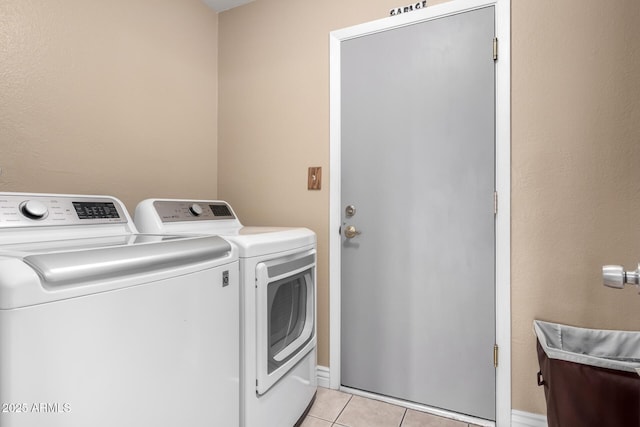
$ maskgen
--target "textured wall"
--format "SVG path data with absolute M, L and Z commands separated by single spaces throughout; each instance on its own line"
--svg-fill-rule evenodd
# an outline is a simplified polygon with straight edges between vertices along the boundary
M 512 1 L 512 355 L 513 408 L 540 413 L 545 411 L 542 389 L 536 386 L 537 361 L 534 350 L 535 340 L 531 325 L 534 318 L 586 327 L 640 330 L 640 297 L 635 289 L 615 290 L 601 287 L 601 265 L 621 262 L 631 269 L 640 259 L 640 97 L 640 3 L 636 0 L 610 2 L 574 0 L 556 1 L 546 0 L 534 2 Z
M 58 1 L 2 0 L 0 7 L 0 191 L 25 191 L 69 193 L 110 194 L 121 197 L 131 211 L 142 198 L 155 196 L 215 197 L 217 187 L 217 15 L 199 0 L 123 0 L 101 1 L 62 0 Z
M 513 408 L 538 413 L 545 413 L 543 391 L 534 383 L 537 366 L 532 320 L 536 318 L 596 328 L 640 329 L 640 298 L 633 289 L 617 291 L 601 287 L 600 269 L 603 264 L 620 262 L 632 267 L 640 258 L 640 227 L 637 220 L 640 203 L 640 41 L 637 35 L 640 3 L 635 0 L 604 2 L 593 0 L 535 1 L 512 1 L 512 286 Z M 328 366 L 328 170 L 329 154 L 328 31 L 383 17 L 389 8 L 399 5 L 394 1 L 325 1 L 260 0 L 220 15 L 220 139 L 219 190 L 222 197 L 230 200 L 247 223 L 294 224 L 310 226 L 319 234 L 319 364 Z M 325 167 L 323 191 L 306 191 L 306 167 L 315 165 Z

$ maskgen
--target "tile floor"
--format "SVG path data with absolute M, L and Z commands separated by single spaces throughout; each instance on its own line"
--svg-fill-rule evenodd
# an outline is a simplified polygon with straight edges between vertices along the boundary
M 324 388 L 319 387 L 315 402 L 300 427 L 475 427 L 475 425 L 449 419 L 413 410 L 383 402 Z

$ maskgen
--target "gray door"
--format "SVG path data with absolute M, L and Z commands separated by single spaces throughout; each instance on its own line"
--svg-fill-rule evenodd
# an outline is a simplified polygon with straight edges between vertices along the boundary
M 342 385 L 486 419 L 495 420 L 495 372 L 493 354 L 495 339 L 495 229 L 494 225 L 495 153 L 495 113 L 493 44 L 494 32 L 494 7 L 489 7 L 343 41 L 341 45 L 341 190 L 342 194 L 341 377 Z

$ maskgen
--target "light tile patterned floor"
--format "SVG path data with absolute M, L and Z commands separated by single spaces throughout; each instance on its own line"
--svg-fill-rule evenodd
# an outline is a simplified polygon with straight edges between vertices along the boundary
M 324 388 L 319 387 L 315 402 L 304 421 L 300 427 L 475 427 L 474 425 L 412 410 L 383 402 Z

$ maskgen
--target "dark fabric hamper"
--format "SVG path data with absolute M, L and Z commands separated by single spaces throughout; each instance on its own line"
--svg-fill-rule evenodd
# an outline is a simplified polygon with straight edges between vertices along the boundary
M 538 384 L 544 386 L 547 409 L 548 427 L 640 427 L 640 332 L 611 331 L 580 328 L 535 320 L 534 327 L 537 337 L 537 352 L 540 369 L 538 376 Z

